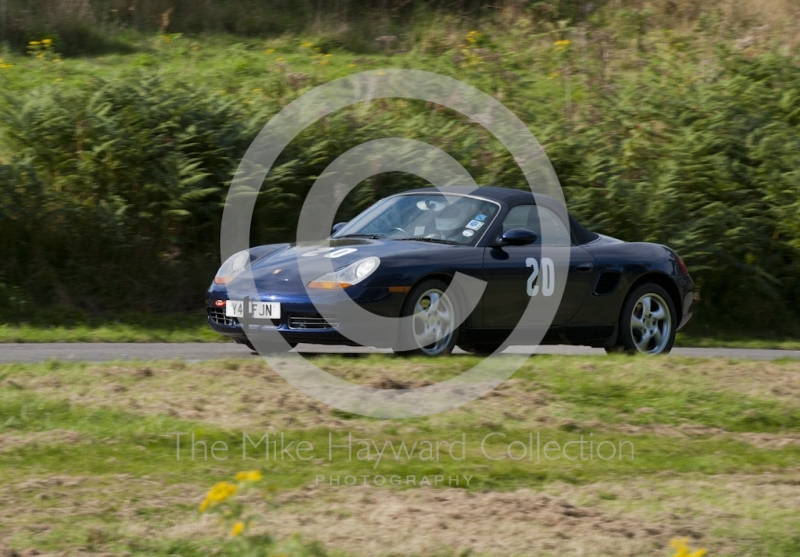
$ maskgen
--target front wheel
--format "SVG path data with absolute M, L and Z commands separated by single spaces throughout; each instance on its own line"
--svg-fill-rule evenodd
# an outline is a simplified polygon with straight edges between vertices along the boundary
M 656 284 L 648 283 L 638 287 L 629 294 L 623 306 L 620 322 L 620 346 L 615 348 L 630 354 L 640 353 L 649 355 L 668 354 L 674 345 L 677 321 L 677 316 L 674 304 L 671 298 L 664 288 Z
M 396 351 L 403 355 L 417 355 L 434 356 L 449 355 L 455 346 L 457 341 L 459 329 L 456 311 L 456 304 L 450 294 L 446 293 L 448 285 L 441 280 L 426 280 L 413 288 L 406 300 L 402 313 L 404 317 L 411 316 L 410 324 L 405 325 L 401 333 L 402 348 L 414 347 L 406 350 Z

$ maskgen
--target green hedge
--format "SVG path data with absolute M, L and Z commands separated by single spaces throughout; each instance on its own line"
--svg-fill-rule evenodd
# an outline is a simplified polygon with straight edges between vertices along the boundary
M 432 69 L 470 80 L 496 95 L 534 129 L 557 170 L 572 212 L 594 230 L 624 239 L 666 243 L 680 251 L 702 289 L 701 317 L 747 328 L 761 327 L 782 335 L 795 332 L 800 304 L 800 71 L 795 58 L 771 53 L 753 57 L 720 50 L 702 75 L 696 65 L 671 49 L 650 53 L 633 73 L 610 82 L 589 74 L 564 102 L 565 71 L 577 72 L 577 62 L 569 57 L 554 61 L 563 72 L 548 79 L 524 70 L 529 61 L 512 50 L 501 51 L 493 70 L 464 71 L 441 64 Z M 21 305 L 74 305 L 88 310 L 131 309 L 181 310 L 196 307 L 218 264 L 219 223 L 227 186 L 241 156 L 262 125 L 298 92 L 287 87 L 281 74 L 264 79 L 265 102 L 247 104 L 240 95 L 215 92 L 204 86 L 158 77 L 158 69 L 142 68 L 111 80 L 64 87 L 48 86 L 4 101 L 0 123 L 4 156 L 0 158 L 1 310 L 14 317 Z M 291 240 L 302 200 L 317 175 L 340 153 L 371 138 L 400 136 L 421 139 L 447 150 L 481 183 L 521 188 L 525 184 L 513 159 L 478 126 L 453 113 L 413 102 L 382 101 L 332 114 L 307 130 L 289 146 L 268 178 L 256 208 L 253 243 Z M 382 175 L 364 182 L 339 213 L 344 220 L 386 194 L 420 185 L 420 180 L 406 175 Z

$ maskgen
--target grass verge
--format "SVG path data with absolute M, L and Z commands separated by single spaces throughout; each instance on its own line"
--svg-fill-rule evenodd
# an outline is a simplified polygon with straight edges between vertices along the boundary
M 0 322 L 0 343 L 111 342 L 227 342 L 226 338 L 211 331 L 207 324 L 204 312 L 158 314 L 135 312 L 112 314 L 89 315 L 78 311 L 70 312 L 52 311 L 35 315 L 25 322 L 19 323 Z M 675 347 L 711 347 L 800 350 L 800 339 L 785 337 L 761 337 L 741 332 L 708 333 L 708 328 L 692 328 L 687 332 L 678 333 Z
M 475 555 L 560 554 L 626 555 L 663 554 L 671 537 L 687 537 L 718 555 L 794 555 L 800 521 L 800 361 L 754 362 L 721 359 L 535 356 L 499 389 L 446 414 L 408 420 L 372 420 L 330 408 L 295 390 L 261 361 L 230 360 L 191 365 L 181 361 L 147 363 L 2 365 L 0 373 L 0 495 L 7 503 L 0 512 L 0 537 L 16 550 L 104 552 L 138 554 L 240 554 L 242 547 L 197 507 L 210 485 L 250 468 L 262 471 L 265 485 L 242 501 L 253 511 L 253 535 L 271 537 L 265 548 L 290 555 L 448 555 L 465 551 Z M 327 355 L 314 358 L 315 364 L 342 378 L 371 386 L 413 386 L 459 374 L 479 361 L 469 356 L 431 361 L 379 355 L 350 358 Z M 277 444 L 267 453 L 262 436 Z
M 226 338 L 210 330 L 204 312 L 156 314 L 128 312 L 114 315 L 110 314 L 90 316 L 81 312 L 52 312 L 48 314 L 38 315 L 23 323 L 0 323 L 0 343 L 44 343 L 67 342 L 225 342 Z

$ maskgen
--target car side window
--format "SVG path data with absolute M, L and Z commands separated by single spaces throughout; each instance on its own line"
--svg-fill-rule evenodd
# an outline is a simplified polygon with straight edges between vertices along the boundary
M 538 229 L 533 229 L 529 228 L 529 216 L 535 205 L 521 205 L 513 208 L 509 211 L 504 220 L 502 231 L 504 232 L 511 229 L 529 229 L 537 233 Z
M 552 241 L 562 245 L 571 245 L 570 236 L 567 228 L 560 217 L 550 209 L 540 206 L 532 205 L 519 205 L 510 210 L 503 221 L 502 232 L 512 229 L 526 229 L 535 232 L 538 237 L 535 244 L 541 244 L 542 230 L 543 226 L 548 236 L 548 242 Z

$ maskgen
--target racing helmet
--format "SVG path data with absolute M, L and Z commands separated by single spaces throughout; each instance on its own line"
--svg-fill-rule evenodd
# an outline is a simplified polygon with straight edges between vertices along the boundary
M 435 221 L 437 230 L 442 231 L 454 230 L 462 227 L 469 222 L 472 208 L 468 203 L 463 203 L 460 199 L 445 207 L 436 217 Z

